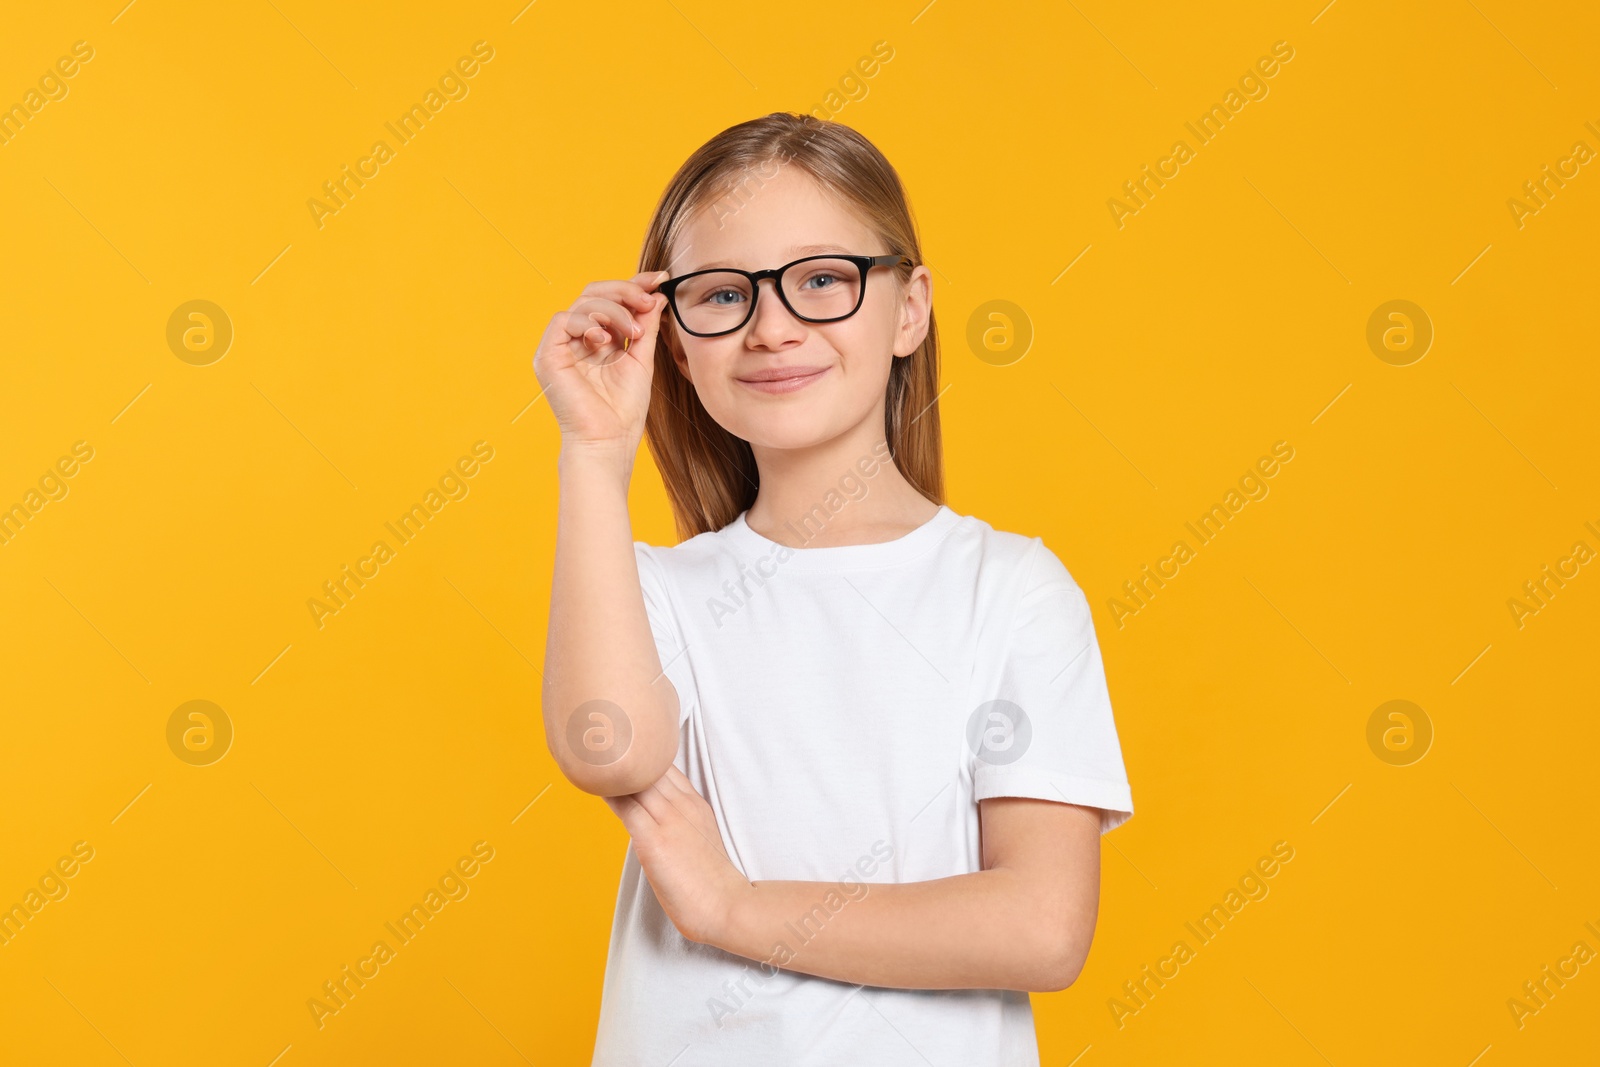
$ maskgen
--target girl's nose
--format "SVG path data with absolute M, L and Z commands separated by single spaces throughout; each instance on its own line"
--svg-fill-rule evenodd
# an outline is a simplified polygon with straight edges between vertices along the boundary
M 758 283 L 758 289 L 746 343 L 756 347 L 778 348 L 789 342 L 805 339 L 805 324 L 795 317 L 783 303 L 777 291 L 775 279 L 767 278 Z M 760 291 L 760 285 L 769 286 L 765 291 Z

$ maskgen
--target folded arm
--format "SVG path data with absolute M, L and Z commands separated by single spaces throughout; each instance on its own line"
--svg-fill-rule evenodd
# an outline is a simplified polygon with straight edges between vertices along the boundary
M 1041 992 L 1064 990 L 1078 977 L 1092 940 L 1098 912 L 1100 809 L 1031 798 L 993 798 L 980 801 L 982 870 L 976 872 L 913 883 L 848 883 L 801 881 L 746 881 L 727 858 L 712 811 L 675 766 L 658 783 L 637 795 L 607 799 L 633 836 L 638 856 L 665 911 L 685 937 L 773 966 L 846 982 L 888 987 L 933 989 L 996 988 Z
M 937 989 L 996 988 L 1041 992 L 1065 989 L 1077 978 L 1088 951 L 1096 922 L 1099 880 L 1099 809 L 1009 796 L 981 801 L 983 870 L 924 882 L 850 885 L 853 896 L 845 896 L 836 882 L 757 881 L 736 901 L 710 942 L 727 951 L 821 977 L 876 986 Z

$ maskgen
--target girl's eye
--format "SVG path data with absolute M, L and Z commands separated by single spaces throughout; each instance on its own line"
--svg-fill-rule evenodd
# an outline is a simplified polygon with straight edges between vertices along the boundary
M 733 305 L 744 298 L 744 294 L 740 291 L 732 288 L 715 289 L 706 295 L 705 302 L 720 307 L 728 307 Z M 733 299 L 721 299 L 725 297 Z
M 832 287 L 826 283 L 831 281 L 834 282 L 841 280 L 839 275 L 835 272 L 831 271 L 820 271 L 809 276 L 801 283 L 802 287 L 821 288 Z M 825 283 L 817 286 L 811 286 L 811 282 L 821 281 Z

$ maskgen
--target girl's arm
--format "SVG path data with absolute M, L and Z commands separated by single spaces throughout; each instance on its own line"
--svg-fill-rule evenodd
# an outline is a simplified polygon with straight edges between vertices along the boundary
M 546 742 L 562 773 L 582 791 L 609 797 L 635 792 L 658 780 L 677 753 L 679 705 L 675 688 L 662 672 L 640 584 L 627 505 L 627 490 L 650 399 L 656 334 L 665 298 L 652 291 L 667 272 L 656 272 L 624 280 L 592 282 L 569 310 L 555 315 L 541 339 L 533 366 L 561 430 L 556 548 L 541 700 Z
M 1028 798 L 994 798 L 980 801 L 982 871 L 913 883 L 746 881 L 727 857 L 713 813 L 685 777 L 670 765 L 661 780 L 635 796 L 607 800 L 632 835 L 640 861 L 664 910 L 685 937 L 773 966 L 846 982 L 890 987 L 938 989 L 997 988 L 1039 992 L 1063 990 L 1077 978 L 1092 940 L 1098 910 L 1100 811 L 1096 808 Z
M 982 871 L 921 882 L 862 885 L 866 895 L 850 900 L 835 882 L 755 881 L 709 942 L 732 953 L 821 977 L 867 985 L 925 989 L 996 988 L 1038 992 L 1058 991 L 1070 986 L 1080 972 L 1092 940 L 1098 910 L 1100 810 L 1044 800 L 1005 797 L 980 801 L 983 850 Z M 794 954 L 786 963 L 780 945 Z
M 643 600 L 627 504 L 632 458 L 595 449 L 563 446 L 559 460 L 559 509 L 542 701 L 547 744 L 563 774 L 582 791 L 607 797 L 635 792 L 659 778 L 675 755 L 679 744 L 679 701 L 673 684 L 663 674 Z

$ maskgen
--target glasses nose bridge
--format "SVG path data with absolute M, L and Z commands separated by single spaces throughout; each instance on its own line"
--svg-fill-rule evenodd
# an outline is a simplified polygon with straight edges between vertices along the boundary
M 782 293 L 782 275 L 789 265 L 747 273 L 752 287 L 751 303 L 746 320 L 746 324 L 753 320 L 755 309 L 759 301 L 760 284 L 762 280 L 770 280 L 775 294 L 786 312 L 799 321 L 798 317 L 788 305 L 788 301 Z
M 775 290 L 780 287 L 781 275 L 787 267 L 779 267 L 766 269 L 749 273 L 753 291 L 759 289 L 760 282 L 765 279 L 771 279 Z

